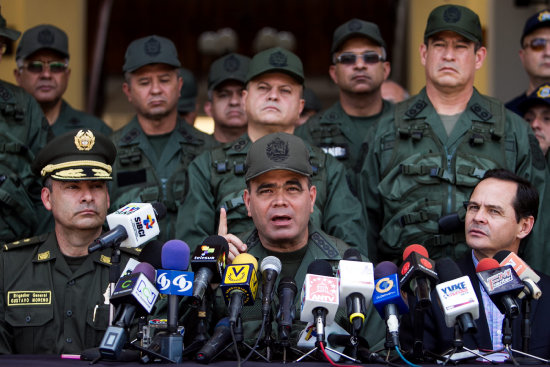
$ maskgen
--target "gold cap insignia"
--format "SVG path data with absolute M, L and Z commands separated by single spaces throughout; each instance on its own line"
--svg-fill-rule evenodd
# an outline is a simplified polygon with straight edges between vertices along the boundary
M 76 146 L 78 150 L 88 151 L 92 149 L 95 143 L 95 137 L 92 132 L 91 130 L 79 130 L 79 131 L 75 136 L 74 141 Z

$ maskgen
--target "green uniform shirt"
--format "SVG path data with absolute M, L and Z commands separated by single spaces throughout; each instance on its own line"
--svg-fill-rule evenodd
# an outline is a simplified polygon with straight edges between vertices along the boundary
M 366 138 L 382 115 L 393 111 L 393 104 L 383 99 L 383 107 L 381 112 L 373 116 L 366 118 L 357 118 L 347 115 L 338 101 L 327 110 L 312 117 L 303 125 L 296 128 L 295 134 L 310 143 L 322 149 L 325 153 L 330 154 L 343 163 L 346 168 L 350 180 L 355 188 L 356 183 L 355 178 L 361 167 L 361 164 L 368 150 L 369 139 Z
M 376 244 L 376 248 L 369 248 L 369 255 L 377 251 L 376 261 L 395 260 L 400 257 L 404 248 L 411 244 L 418 243 L 426 246 L 431 257 L 436 259 L 442 256 L 460 257 L 467 249 L 464 236 L 464 213 L 463 204 L 486 171 L 495 168 L 506 168 L 531 181 L 541 193 L 545 192 L 546 163 L 530 127 L 516 115 L 505 109 L 501 103 L 495 99 L 481 95 L 474 89 L 473 95 L 449 136 L 424 90 L 409 100 L 396 105 L 395 113 L 384 115 L 377 126 L 372 147 L 368 153 L 359 177 L 359 192 L 368 216 L 369 228 L 370 244 Z M 539 260 L 526 258 L 527 262 L 541 270 L 541 256 Z M 443 222 L 439 219 L 448 215 L 454 216 L 454 220 Z M 528 245 L 532 250 L 542 250 L 540 244 L 536 248 Z M 538 237 L 536 231 L 532 237 Z
M 34 98 L 21 88 L 0 80 L 0 244 L 22 238 L 34 235 L 41 220 L 48 217 L 40 199 L 41 185 L 40 180 L 31 172 L 31 165 L 36 155 L 45 145 L 50 133 L 50 129 L 40 107 Z
M 254 225 L 246 210 L 242 196 L 246 185 L 244 177 L 244 165 L 247 153 L 252 143 L 247 134 L 233 142 L 226 144 L 209 152 L 205 152 L 192 162 L 189 167 L 189 187 L 188 194 L 178 213 L 176 237 L 184 239 L 193 248 L 200 244 L 207 236 L 217 233 L 220 207 L 226 208 L 229 233 L 238 234 L 253 230 Z M 366 243 L 365 224 L 359 201 L 351 192 L 346 182 L 345 168 L 331 156 L 325 154 L 319 149 L 310 145 L 309 150 L 314 173 L 311 182 L 318 188 L 314 212 L 310 218 L 313 223 L 331 235 L 341 239 L 356 247 L 366 256 Z
M 174 238 L 177 207 L 182 203 L 188 188 L 187 169 L 190 162 L 199 154 L 205 150 L 212 148 L 216 143 L 212 137 L 197 130 L 178 118 L 176 127 L 171 134 L 161 157 L 157 158 L 157 154 L 148 137 L 143 131 L 136 116 L 130 123 L 112 135 L 112 139 L 117 148 L 117 157 L 113 167 L 113 180 L 111 184 L 111 210 L 116 210 L 131 202 L 152 202 L 159 201 L 164 203 L 168 210 L 166 218 L 159 221 L 160 229 L 159 239 L 165 241 Z
M 71 353 L 78 354 L 84 349 L 99 346 L 109 321 L 109 302 L 104 299 L 109 282 L 109 271 L 111 263 L 111 250 L 108 249 L 89 255 L 82 265 L 73 273 L 59 249 L 55 233 L 50 233 L 15 244 L 6 245 L 0 259 L 0 354 L 50 354 Z M 129 259 L 128 254 L 121 253 L 121 270 Z
M 58 136 L 69 131 L 80 129 L 90 129 L 101 133 L 108 136 L 112 133 L 112 129 L 104 122 L 98 118 L 73 108 L 64 100 L 62 102 L 60 113 L 54 124 L 51 127 L 54 136 Z

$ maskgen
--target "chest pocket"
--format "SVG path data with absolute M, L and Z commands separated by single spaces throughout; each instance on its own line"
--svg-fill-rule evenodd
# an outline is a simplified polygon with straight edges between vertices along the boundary
M 14 348 L 14 352 L 27 354 L 44 352 L 42 349 L 35 350 L 34 346 L 42 346 L 47 345 L 52 346 L 56 346 L 56 330 L 50 330 L 47 326 L 53 322 L 53 304 L 48 305 L 24 306 L 16 306 L 6 307 L 5 320 L 13 329 Z
M 109 305 L 103 304 L 96 306 L 89 306 L 87 310 L 86 323 L 86 330 L 85 341 L 86 347 L 94 347 L 100 344 L 108 325 L 109 317 Z

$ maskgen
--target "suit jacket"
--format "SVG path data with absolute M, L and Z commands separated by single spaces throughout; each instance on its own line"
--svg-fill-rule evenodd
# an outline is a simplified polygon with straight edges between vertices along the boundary
M 543 294 L 540 300 L 531 300 L 531 337 L 529 345 L 529 353 L 546 359 L 550 358 L 550 277 L 545 274 L 536 272 L 541 278 L 538 284 Z M 436 292 L 432 290 L 432 307 L 424 313 L 424 349 L 438 353 L 442 353 L 452 348 L 454 337 L 454 328 L 448 328 L 445 323 L 444 315 L 439 305 Z M 481 286 L 477 277 L 470 251 L 466 256 L 456 262 L 463 274 L 469 276 L 480 304 L 479 319 L 475 321 L 477 326 L 477 333 L 463 335 L 464 346 L 471 349 L 492 349 L 492 343 L 481 294 Z M 411 313 L 403 317 L 401 329 L 401 342 L 404 349 L 410 348 L 414 339 L 412 329 L 413 322 Z M 523 318 L 521 313 L 513 322 L 512 329 L 513 335 L 512 348 L 522 351 L 521 323 Z M 414 310 L 414 296 L 409 295 L 411 310 Z M 517 300 L 521 311 L 522 300 Z

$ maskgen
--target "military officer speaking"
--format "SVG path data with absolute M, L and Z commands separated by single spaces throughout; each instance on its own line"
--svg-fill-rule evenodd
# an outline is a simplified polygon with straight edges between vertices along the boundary
M 51 141 L 38 155 L 33 165 L 33 171 L 44 179 L 41 196 L 44 207 L 52 212 L 55 222 L 55 232 L 4 245 L 0 260 L 0 354 L 20 353 L 25 354 L 44 354 L 79 353 L 84 349 L 98 346 L 108 325 L 109 317 L 109 303 L 108 290 L 111 249 L 108 249 L 88 255 L 88 247 L 101 233 L 109 205 L 107 181 L 111 179 L 111 167 L 116 155 L 116 149 L 107 137 L 89 130 L 80 130 L 63 134 Z M 121 266 L 125 265 L 129 256 L 122 252 Z
M 385 115 L 378 123 L 373 145 L 369 150 L 359 178 L 361 198 L 367 210 L 370 235 L 380 235 L 368 243 L 377 245 L 376 261 L 397 259 L 408 244 L 422 243 L 434 258 L 449 256 L 456 258 L 468 251 L 464 236 L 464 203 L 487 169 L 506 168 L 529 180 L 543 193 L 546 170 L 544 158 L 536 140 L 528 125 L 516 115 L 505 109 L 501 102 L 480 94 L 474 87 L 475 71 L 482 67 L 487 51 L 482 44 L 482 31 L 478 15 L 467 8 L 456 5 L 442 5 L 430 13 L 424 35 L 424 42 L 420 47 L 420 58 L 426 73 L 426 87 L 417 95 L 397 105 L 393 114 Z M 531 264 L 539 268 L 546 257 L 538 256 L 539 260 L 525 259 Z M 542 251 L 543 241 L 525 247 L 534 251 Z M 369 248 L 369 255 L 374 254 L 375 249 Z

